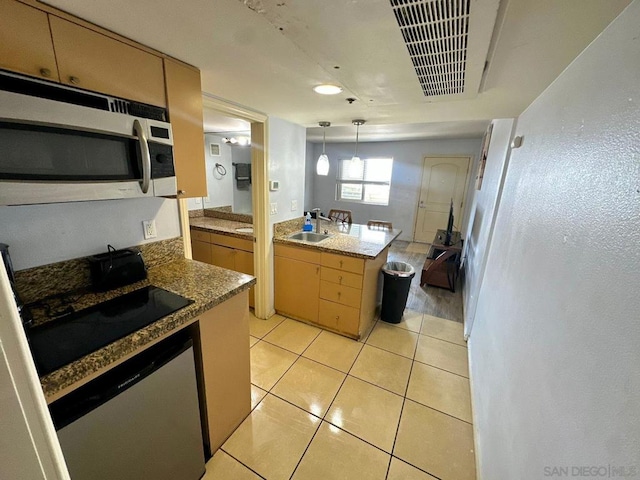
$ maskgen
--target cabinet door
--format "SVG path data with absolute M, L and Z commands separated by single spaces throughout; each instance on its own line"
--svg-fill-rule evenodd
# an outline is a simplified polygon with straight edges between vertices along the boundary
M 235 257 L 236 251 L 230 248 L 224 247 L 219 245 L 211 244 L 212 260 L 212 264 L 226 269 L 235 270 Z
M 164 59 L 165 68 L 167 103 L 174 141 L 174 156 L 178 193 L 182 197 L 207 197 L 206 171 L 204 152 L 203 112 L 200 72 L 173 61 Z
M 201 241 L 193 239 L 192 242 L 192 256 L 193 260 L 194 260 L 210 264 L 212 264 L 212 255 L 211 244 Z
M 235 270 L 239 272 L 244 273 L 251 275 L 254 275 L 254 270 L 253 255 L 252 253 L 240 250 L 235 250 Z M 249 304 L 251 307 L 255 307 L 254 298 L 255 300 L 254 288 L 256 287 L 252 287 L 249 291 Z
M 11 70 L 25 74 L 53 80 L 59 80 L 47 14 L 41 11 L 13 0 L 0 0 L 0 68 Z
M 319 288 L 320 280 L 320 269 L 318 265 L 283 257 L 274 256 L 275 270 L 275 306 L 276 310 L 300 319 L 318 323 Z
M 50 14 L 51 32 L 60 75 L 60 79 L 62 83 L 162 107 L 166 106 L 162 58 Z

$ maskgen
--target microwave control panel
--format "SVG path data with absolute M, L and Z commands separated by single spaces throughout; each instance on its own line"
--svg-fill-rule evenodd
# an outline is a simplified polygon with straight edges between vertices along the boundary
M 149 141 L 148 145 L 151 159 L 151 178 L 162 178 L 175 176 L 172 146 Z

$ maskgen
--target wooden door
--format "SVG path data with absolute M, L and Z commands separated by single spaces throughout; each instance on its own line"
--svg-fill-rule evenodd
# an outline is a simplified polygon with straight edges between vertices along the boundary
M 200 71 L 167 59 L 164 62 L 166 82 L 166 95 L 174 142 L 174 156 L 178 193 L 182 197 L 207 197 L 206 171 L 204 151 L 203 110 Z
M 320 273 L 319 265 L 283 257 L 274 256 L 275 274 L 275 309 L 279 312 L 290 315 L 296 318 L 318 323 L 318 316 Z
M 51 80 L 59 80 L 58 74 L 47 14 L 41 11 L 13 0 L 0 0 L 0 68 L 6 69 Z
M 454 230 L 459 230 L 462 217 L 462 211 L 468 180 L 470 161 L 470 157 L 425 157 L 423 165 L 422 183 L 414 235 L 414 242 L 431 243 L 438 229 L 446 229 L 450 205 L 452 198 L 454 203 Z
M 163 64 L 162 58 L 55 16 L 50 16 L 51 33 L 60 75 L 60 81 L 65 84 L 162 107 L 166 106 Z

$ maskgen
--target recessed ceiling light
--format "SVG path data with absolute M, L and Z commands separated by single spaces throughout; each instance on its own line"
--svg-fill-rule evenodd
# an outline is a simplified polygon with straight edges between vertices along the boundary
M 313 89 L 316 93 L 326 95 L 334 95 L 342 92 L 343 89 L 341 87 L 334 85 L 327 84 L 323 84 L 315 87 Z

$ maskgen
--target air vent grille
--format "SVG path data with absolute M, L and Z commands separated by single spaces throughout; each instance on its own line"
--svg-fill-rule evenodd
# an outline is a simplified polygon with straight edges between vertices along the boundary
M 425 96 L 435 96 L 459 94 L 464 93 L 467 52 L 470 0 L 390 0 L 396 19 L 401 31 L 423 92 Z

